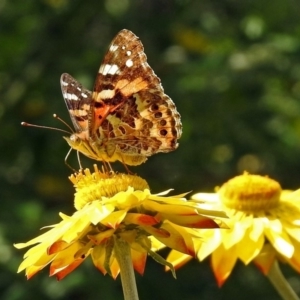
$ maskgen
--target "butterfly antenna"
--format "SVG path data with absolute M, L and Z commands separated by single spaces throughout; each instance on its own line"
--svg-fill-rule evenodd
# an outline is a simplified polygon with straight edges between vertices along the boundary
M 56 114 L 53 114 L 53 117 L 61 122 L 70 129 L 71 132 L 74 133 L 74 131 L 71 126 L 62 119 Z
M 33 127 L 45 129 L 47 129 L 63 132 L 69 134 L 69 135 L 73 133 L 73 130 L 71 133 L 65 130 L 58 128 L 46 126 L 32 124 L 25 122 L 21 122 L 21 124 L 22 126 Z

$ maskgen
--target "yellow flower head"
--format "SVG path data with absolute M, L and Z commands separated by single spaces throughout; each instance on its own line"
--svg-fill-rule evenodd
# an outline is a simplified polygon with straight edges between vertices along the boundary
M 263 273 L 267 274 L 276 257 L 290 264 L 296 271 L 300 272 L 300 190 L 294 191 L 282 191 L 279 183 L 267 177 L 252 175 L 246 173 L 230 180 L 218 189 L 216 193 L 198 193 L 191 198 L 197 202 L 209 201 L 213 205 L 222 205 L 224 211 L 229 218 L 227 224 L 230 229 L 220 230 L 207 230 L 203 229 L 197 230 L 204 240 L 199 242 L 197 248 L 197 257 L 201 261 L 211 254 L 212 267 L 218 283 L 220 287 L 229 276 L 238 258 L 248 265 L 252 260 Z M 183 265 L 189 258 L 173 250 L 167 260 L 176 265 Z
M 119 174 L 109 174 L 101 172 L 95 166 L 95 172 L 91 173 L 88 169 L 72 176 L 70 178 L 76 189 L 75 198 L 75 206 L 77 210 L 71 217 L 60 212 L 61 222 L 47 227 L 51 229 L 26 243 L 19 243 L 14 246 L 19 249 L 33 245 L 26 253 L 18 271 L 26 270 L 26 275 L 28 279 L 50 263 L 50 276 L 55 275 L 59 281 L 81 264 L 90 255 L 94 264 L 104 274 L 108 273 L 115 279 L 119 272 L 119 266 L 114 254 L 114 246 L 116 239 L 121 239 L 130 245 L 131 251 L 131 256 L 134 267 L 139 273 L 143 273 L 148 253 L 158 261 L 172 268 L 169 263 L 165 261 L 153 251 L 158 249 L 162 244 L 189 255 L 195 255 L 193 239 L 190 230 L 194 228 L 215 228 L 219 227 L 215 221 L 199 213 L 198 204 L 186 200 L 183 195 L 166 197 L 167 192 L 155 195 L 150 193 L 147 182 L 138 176 Z M 201 210 L 207 215 L 218 216 L 217 212 Z

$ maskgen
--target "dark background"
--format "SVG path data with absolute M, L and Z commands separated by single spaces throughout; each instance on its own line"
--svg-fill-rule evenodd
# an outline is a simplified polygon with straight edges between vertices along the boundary
M 172 153 L 154 155 L 145 164 L 131 169 L 147 180 L 154 193 L 175 187 L 178 193 L 189 191 L 213 191 L 215 186 L 244 171 L 267 175 L 279 181 L 284 188 L 294 189 L 300 187 L 300 0 L 244 0 L 202 1 L 180 0 L 142 1 L 124 0 L 88 1 L 70 0 L 18 1 L 0 0 L 0 194 L 1 198 L 0 221 L 0 294 L 2 300 L 34 299 L 123 299 L 119 278 L 115 281 L 97 271 L 89 260 L 61 282 L 48 277 L 48 267 L 27 282 L 23 273 L 15 274 L 24 252 L 13 248 L 12 243 L 25 241 L 39 234 L 39 227 L 59 222 L 58 211 L 73 214 L 73 188 L 67 177 L 71 173 L 64 163 L 64 158 L 69 148 L 60 132 L 20 127 L 20 121 L 66 129 L 64 125 L 52 118 L 52 114 L 56 113 L 70 124 L 70 119 L 61 94 L 59 79 L 62 72 L 68 72 L 90 89 L 108 45 L 117 32 L 124 28 L 130 29 L 142 39 L 150 64 L 161 79 L 166 92 L 174 101 L 182 116 L 183 133 L 178 150 Z M 264 299 L 280 299 L 269 282 L 255 267 L 239 264 L 221 290 L 217 286 L 207 261 L 201 264 L 194 261 L 177 272 L 177 280 L 149 258 L 144 276 L 137 276 L 140 299 Z M 284 272 L 294 286 L 300 286 L 300 275 L 285 267 Z M 82 158 L 83 166 L 90 167 L 95 162 Z M 74 151 L 68 162 L 77 167 Z M 114 167 L 123 171 L 121 164 L 115 162 Z

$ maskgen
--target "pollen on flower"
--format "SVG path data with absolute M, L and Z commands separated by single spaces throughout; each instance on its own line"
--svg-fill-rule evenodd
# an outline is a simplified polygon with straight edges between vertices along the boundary
M 277 206 L 279 202 L 281 191 L 281 187 L 279 183 L 269 178 L 258 175 L 253 175 L 246 173 L 242 174 L 244 175 L 237 176 L 233 178 L 221 186 L 221 188 L 217 191 L 223 204 L 229 208 L 233 208 L 237 210 L 252 211 L 262 210 L 266 210 Z
M 130 185 L 134 190 L 142 190 L 149 189 L 148 183 L 140 177 L 135 175 L 126 174 L 118 173 L 120 174 L 101 172 L 94 164 L 94 171 L 92 174 L 88 168 L 76 174 L 71 175 L 69 178 L 74 185 L 76 189 L 74 204 L 75 208 L 78 210 L 88 203 L 96 200 L 100 200 L 104 197 L 112 197 L 116 194 L 122 191 L 126 191 Z

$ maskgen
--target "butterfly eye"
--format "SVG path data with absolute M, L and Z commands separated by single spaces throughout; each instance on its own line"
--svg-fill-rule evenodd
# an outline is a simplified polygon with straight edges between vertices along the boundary
M 73 134 L 70 136 L 70 140 L 73 142 L 77 142 L 81 139 L 75 134 Z

